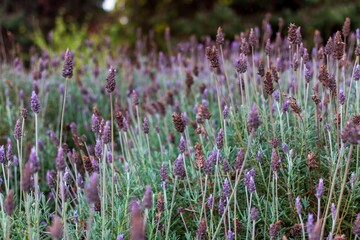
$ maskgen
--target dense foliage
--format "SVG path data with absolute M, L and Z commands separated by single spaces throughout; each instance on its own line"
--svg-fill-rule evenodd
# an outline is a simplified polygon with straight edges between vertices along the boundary
M 32 52 L 29 72 L 24 69 L 21 58 L 16 58 L 12 65 L 1 65 L 0 100 L 0 162 L 1 166 L 0 199 L 1 238 L 6 239 L 124 239 L 281 239 L 307 238 L 312 239 L 354 239 L 360 235 L 360 169 L 359 165 L 360 123 L 360 65 L 360 31 L 353 32 L 350 26 L 350 19 L 346 19 L 343 27 L 324 44 L 318 31 L 314 37 L 314 47 L 310 50 L 303 45 L 301 28 L 291 23 L 288 29 L 281 23 L 278 29 L 287 32 L 286 36 L 279 33 L 274 37 L 267 21 L 261 36 L 255 28 L 243 33 L 233 41 L 227 41 L 221 28 L 216 32 L 216 39 L 206 38 L 203 44 L 194 38 L 189 41 L 178 43 L 175 50 L 170 36 L 166 37 L 167 53 L 157 51 L 156 41 L 139 34 L 134 52 L 125 46 L 112 47 L 111 39 L 106 38 L 98 44 L 91 41 L 57 55 L 44 50 L 40 54 Z

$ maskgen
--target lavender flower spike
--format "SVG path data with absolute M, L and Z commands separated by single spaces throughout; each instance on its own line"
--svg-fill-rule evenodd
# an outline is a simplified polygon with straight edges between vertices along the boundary
M 16 140 L 20 140 L 22 136 L 22 128 L 20 119 L 19 118 L 16 122 L 14 129 L 14 137 Z
M 115 76 L 116 72 L 116 69 L 115 68 L 111 66 L 109 70 L 108 77 L 107 75 L 106 82 L 106 89 L 107 93 L 111 93 L 115 90 L 116 84 Z
M 302 206 L 299 196 L 296 198 L 296 205 L 295 203 L 296 207 L 296 208 L 298 215 L 301 215 L 302 207 Z
M 249 130 L 254 132 L 258 129 L 262 122 L 260 118 L 259 117 L 258 109 L 256 104 L 253 104 L 252 107 L 251 112 L 249 114 L 247 124 Z
M 1 146 L 0 147 L 0 164 L 4 164 L 6 160 L 5 152 L 4 145 L 3 145 Z
M 323 196 L 324 190 L 324 184 L 323 179 L 319 179 L 319 182 L 317 187 L 316 190 L 315 196 L 319 199 Z
M 59 146 L 58 151 L 56 159 L 56 167 L 57 171 L 59 171 L 60 172 L 65 170 L 66 166 L 66 161 L 65 163 L 64 155 L 62 147 L 60 147 Z
M 218 150 L 222 149 L 224 142 L 224 136 L 222 128 L 221 128 L 218 133 L 216 141 L 217 147 Z
M 152 206 L 152 193 L 151 186 L 149 185 L 147 185 L 146 188 L 143 199 L 142 204 L 144 208 L 146 208 L 150 209 Z
M 184 140 L 183 136 L 181 136 L 180 141 L 178 147 L 180 151 L 180 153 L 184 153 L 186 149 L 185 138 Z
M 62 72 L 62 76 L 65 78 L 72 78 L 73 74 L 73 65 L 74 67 L 73 60 L 73 56 L 71 52 L 70 52 L 68 48 L 65 53 L 65 58 L 63 67 Z
M 40 104 L 37 94 L 36 95 L 35 91 L 32 92 L 31 100 L 30 102 L 32 111 L 36 114 L 38 114 L 40 111 Z

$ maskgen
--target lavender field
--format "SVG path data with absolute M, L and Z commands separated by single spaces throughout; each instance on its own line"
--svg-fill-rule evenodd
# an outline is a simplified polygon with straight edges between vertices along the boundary
M 44 50 L 31 52 L 29 69 L 25 67 L 23 57 L 14 55 L 13 64 L 1 64 L 0 80 L 0 218 L 1 222 L 0 239 L 247 239 L 360 239 L 360 37 L 360 26 L 352 26 L 347 17 L 342 28 L 330 36 L 323 36 L 318 30 L 310 38 L 314 42 L 303 44 L 301 27 L 294 24 L 284 25 L 281 21 L 275 30 L 265 21 L 261 27 L 254 27 L 234 37 L 228 35 L 219 27 L 214 38 L 207 37 L 174 43 L 168 30 L 165 35 L 166 51 L 160 51 L 151 35 L 138 34 L 135 48 L 124 45 L 116 46 L 107 37 L 98 41 L 88 40 L 73 50 L 64 44 L 62 54 Z

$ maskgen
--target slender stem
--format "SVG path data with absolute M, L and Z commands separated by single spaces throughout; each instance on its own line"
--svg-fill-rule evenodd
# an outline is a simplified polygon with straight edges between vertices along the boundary
M 343 195 L 345 187 L 347 180 L 347 178 L 351 161 L 351 156 L 353 151 L 354 145 L 351 145 L 350 148 L 348 155 L 345 171 L 344 176 L 343 174 L 343 179 L 341 187 L 340 193 L 337 204 L 336 206 L 337 206 L 335 218 L 335 224 L 337 221 L 339 216 L 341 205 Z M 341 222 L 341 220 L 339 224 L 340 226 Z
M 176 193 L 176 188 L 178 177 L 179 176 L 175 176 L 174 184 L 173 189 L 172 199 L 170 207 L 170 210 L 169 214 L 167 227 L 166 231 L 166 235 L 165 239 L 168 239 L 171 222 L 171 217 L 174 204 L 175 197 Z
M 62 141 L 63 125 L 64 116 L 65 108 L 66 100 L 67 90 L 68 82 L 68 78 L 66 78 L 64 93 L 63 102 L 61 117 L 60 134 L 59 146 L 62 146 Z
M 114 197 L 115 193 L 114 189 L 115 185 L 115 181 L 114 177 L 115 173 L 114 164 L 115 166 L 114 146 L 114 125 L 113 112 L 113 108 L 112 93 L 110 93 L 110 99 L 111 117 L 111 146 L 112 160 L 111 164 L 112 176 L 111 175 L 112 183 L 111 187 L 112 191 L 112 202 L 111 200 L 112 207 L 111 214 L 113 220 L 114 214 Z M 105 169 L 104 170 L 105 172 Z

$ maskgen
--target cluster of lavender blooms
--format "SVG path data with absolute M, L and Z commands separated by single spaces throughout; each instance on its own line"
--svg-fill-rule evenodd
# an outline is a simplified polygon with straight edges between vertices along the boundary
M 75 51 L 67 50 L 59 56 L 44 51 L 40 53 L 32 52 L 29 71 L 22 67 L 22 60 L 16 57 L 13 66 L 3 66 L 8 81 L 0 82 L 1 117 L 0 140 L 0 215 L 2 220 L 1 239 L 39 239 L 49 235 L 55 239 L 170 239 L 181 238 L 212 239 L 342 239 L 360 237 L 360 172 L 359 168 L 360 120 L 360 30 L 352 31 L 348 17 L 342 29 L 324 41 L 320 32 L 315 30 L 313 45 L 307 46 L 302 39 L 301 27 L 291 23 L 286 30 L 284 20 L 280 19 L 276 33 L 267 16 L 261 28 L 255 27 L 242 32 L 229 41 L 220 26 L 214 40 L 206 36 L 202 42 L 192 38 L 172 49 L 169 31 L 166 36 L 169 54 L 157 51 L 153 33 L 146 37 L 139 30 L 135 49 L 114 46 L 109 39 L 96 45 L 90 39 Z

